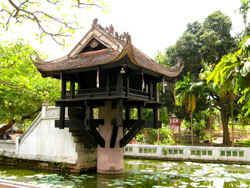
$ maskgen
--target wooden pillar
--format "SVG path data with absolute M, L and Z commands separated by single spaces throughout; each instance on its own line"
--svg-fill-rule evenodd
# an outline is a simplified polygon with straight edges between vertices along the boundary
M 138 106 L 137 108 L 138 112 L 138 120 L 142 120 L 143 118 L 143 110 L 142 106 Z
M 119 71 L 117 74 L 117 79 L 116 88 L 117 94 L 118 96 L 122 96 L 123 86 L 123 76 Z
M 130 108 L 128 106 L 125 110 L 125 118 L 126 120 L 130 120 Z
M 91 127 L 90 122 L 92 118 L 93 111 L 90 106 L 86 101 L 85 104 L 85 118 L 84 120 L 85 128 L 87 128 L 89 131 Z
M 73 99 L 75 94 L 75 82 L 73 78 L 71 81 L 70 79 L 70 98 Z
M 66 80 L 61 72 L 60 76 L 61 82 L 61 99 L 65 99 L 66 91 Z
M 63 102 L 60 106 L 60 124 L 59 129 L 64 129 L 65 125 L 65 105 Z
M 149 95 L 149 100 L 152 100 L 152 91 L 153 93 L 152 88 L 152 84 L 153 83 L 149 82 L 149 89 L 148 87 Z
M 155 96 L 155 100 L 156 102 L 158 97 L 157 86 L 157 82 L 154 82 L 153 84 L 153 88 Z
M 64 129 L 65 123 L 65 105 L 63 102 L 60 106 L 60 127 L 58 128 L 63 129 Z M 61 85 L 61 99 L 65 99 L 66 91 L 66 79 L 64 77 L 62 72 L 60 73 Z
M 154 119 L 154 128 L 157 128 L 157 124 L 159 120 L 158 115 L 158 109 L 156 105 L 155 105 L 153 109 Z
M 126 83 L 127 81 L 126 86 L 126 95 L 128 98 L 129 94 L 129 90 L 130 84 L 129 85 L 130 79 L 129 74 L 127 74 L 126 77 Z
M 122 127 L 123 125 L 123 100 L 122 99 L 118 99 L 117 102 L 117 113 L 116 124 L 118 127 Z
M 111 72 L 107 71 L 106 76 L 106 95 L 109 96 L 110 96 L 110 73 Z

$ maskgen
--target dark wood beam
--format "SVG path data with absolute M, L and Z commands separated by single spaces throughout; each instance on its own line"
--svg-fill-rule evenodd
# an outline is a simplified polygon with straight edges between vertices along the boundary
M 129 120 L 130 118 L 130 108 L 128 107 L 126 107 L 125 112 L 125 120 Z
M 121 72 L 119 70 L 116 75 L 117 75 L 116 86 L 116 91 L 118 96 L 122 96 L 123 84 L 123 74 L 119 73 Z
M 105 141 L 97 130 L 96 127 L 94 127 L 92 126 L 90 131 L 87 132 L 91 133 L 92 133 L 92 134 L 95 138 L 98 144 L 103 148 L 105 147 Z
M 116 105 L 117 103 L 117 113 L 116 124 L 118 127 L 122 127 L 123 125 L 123 99 L 118 99 Z
M 82 119 L 73 119 L 69 120 L 65 120 L 65 126 L 63 127 L 69 128 L 73 128 L 77 129 L 78 127 L 78 130 L 80 126 L 83 126 L 84 131 L 89 130 L 91 130 L 87 127 L 85 127 L 84 120 Z M 91 123 L 94 127 L 98 127 L 100 125 L 104 125 L 104 119 L 95 119 L 91 121 Z M 61 124 L 60 120 L 55 120 L 55 126 L 56 128 L 60 128 Z
M 123 105 L 126 107 L 133 108 L 131 107 L 144 106 L 145 104 L 145 102 L 143 101 L 124 101 Z
M 155 107 L 153 108 L 154 122 L 155 127 L 153 128 L 158 128 L 156 127 L 158 120 L 159 122 L 158 113 L 158 109 L 159 108 Z
M 144 125 L 143 123 L 142 128 L 155 128 L 153 129 L 157 128 L 161 128 L 162 124 L 162 122 L 161 121 L 157 121 L 155 125 L 155 121 L 153 120 L 143 120 L 144 122 L 143 121 Z M 138 120 L 124 120 L 123 125 L 124 123 L 123 127 L 126 128 L 132 128 L 134 125 Z
M 115 146 L 116 141 L 117 137 L 118 129 L 117 125 L 113 125 L 112 130 L 112 132 L 110 142 L 110 148 L 114 148 Z
M 62 72 L 60 73 L 61 87 L 61 99 L 65 99 L 66 91 L 66 80 Z
M 149 93 L 149 100 L 153 100 L 152 99 L 153 87 L 152 89 L 153 86 L 151 82 L 149 82 L 149 89 L 148 87 Z
M 110 73 L 111 72 L 107 71 L 106 76 L 106 95 L 109 96 L 110 96 Z
M 143 110 L 142 106 L 138 106 L 137 109 L 138 114 L 137 112 L 138 115 L 138 120 L 142 120 L 143 118 Z
M 129 90 L 130 84 L 129 81 L 130 83 L 130 78 L 129 74 L 126 74 L 126 96 L 129 97 Z
M 155 101 L 157 101 L 158 97 L 157 87 L 157 83 L 153 83 L 153 88 L 155 96 Z
M 63 129 L 64 129 L 65 125 L 65 105 L 63 102 L 60 107 L 60 127 L 58 128 Z
M 70 82 L 70 98 L 72 98 L 73 100 L 75 93 L 75 83 L 74 79 L 71 79 Z
M 144 123 L 145 125 L 145 121 L 143 120 L 137 120 L 130 131 L 120 140 L 120 147 L 122 147 L 126 146 L 135 135 L 142 129 L 143 125 Z

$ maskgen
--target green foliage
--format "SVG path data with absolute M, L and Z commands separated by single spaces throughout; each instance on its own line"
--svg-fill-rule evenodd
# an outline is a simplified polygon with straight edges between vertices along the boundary
M 52 103 L 53 100 L 59 97 L 59 81 L 51 78 L 42 78 L 40 74 L 35 67 L 29 57 L 33 54 L 33 49 L 29 45 L 24 43 L 24 42 L 20 40 L 15 42 L 0 42 L 0 122 L 7 122 L 13 119 L 20 122 L 24 116 L 28 116 L 40 108 L 45 99 Z
M 0 26 L 6 31 L 10 28 L 15 24 L 17 24 L 20 26 L 30 24 L 38 29 L 40 33 L 35 33 L 35 35 L 41 44 L 45 36 L 46 37 L 49 37 L 57 43 L 61 45 L 65 45 L 65 37 L 71 37 L 79 27 L 79 15 L 83 9 L 88 10 L 94 7 L 98 8 L 104 12 L 108 12 L 107 7 L 102 0 L 84 0 L 79 1 L 73 0 L 68 1 L 64 0 L 46 0 L 48 1 L 41 0 L 31 1 L 33 0 L 17 1 L 8 1 L 1 1 L 0 8 Z
M 250 62 L 249 64 L 250 57 L 249 59 L 250 51 L 250 38 L 246 36 L 246 38 L 240 45 L 240 49 L 234 53 L 233 54 L 231 53 L 226 56 L 223 57 L 219 63 L 218 63 L 213 71 L 208 77 L 208 82 L 212 81 L 213 80 L 215 85 L 217 85 L 221 87 L 224 93 L 225 92 L 233 90 L 230 88 L 233 88 L 234 95 L 239 95 L 241 96 L 239 100 L 237 101 L 240 103 L 244 103 L 242 110 L 246 112 L 245 116 L 246 114 L 247 116 L 250 112 L 249 108 L 250 106 L 249 102 L 250 96 Z
M 185 106 L 187 112 L 194 112 L 196 105 L 196 98 L 202 98 L 204 95 L 203 91 L 203 87 L 202 82 L 192 82 L 190 78 L 190 77 L 189 73 L 184 79 L 183 81 L 179 81 L 176 83 L 175 92 L 176 105 L 181 106 Z
M 163 53 L 159 51 L 157 51 L 157 54 L 154 58 L 157 62 L 164 66 L 169 67 L 170 67 L 170 64 L 169 59 L 166 58 L 168 57 L 166 53 Z
M 202 59 L 210 64 L 216 62 L 220 60 L 222 56 L 234 50 L 236 46 L 236 40 L 231 36 L 230 32 L 232 25 L 232 23 L 229 17 L 224 15 L 221 11 L 216 11 L 207 17 L 203 23 L 200 23 L 196 21 L 187 25 L 187 29 L 176 43 L 176 44 L 166 49 L 166 53 L 168 61 L 171 66 L 176 64 L 178 59 L 181 58 L 184 62 L 184 69 L 182 75 L 186 75 L 189 71 L 193 80 L 198 80 L 198 74 L 202 68 L 201 63 Z
M 141 130 L 139 134 L 136 137 L 136 141 L 140 144 L 157 144 L 158 130 L 159 129 L 153 129 L 149 128 L 151 129 L 145 129 Z M 160 144 L 162 144 L 169 145 L 174 143 L 173 136 L 173 135 L 172 131 L 165 126 L 164 125 L 161 129 L 160 127 Z
M 249 0 L 241 0 L 241 8 L 240 6 L 239 11 L 242 16 L 244 25 L 246 26 L 247 20 L 247 15 L 250 8 L 249 4 L 250 2 Z

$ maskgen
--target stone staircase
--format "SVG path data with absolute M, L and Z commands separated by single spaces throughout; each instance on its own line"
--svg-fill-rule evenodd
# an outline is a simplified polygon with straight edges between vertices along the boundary
M 75 149 L 78 154 L 78 159 L 76 163 L 79 164 L 83 164 L 88 163 L 86 164 L 92 163 L 96 163 L 97 152 L 96 151 L 96 146 L 93 145 L 88 139 L 85 134 L 78 129 L 76 128 L 69 128 L 69 131 L 73 137 L 73 140 L 75 144 L 76 142 L 76 147 Z

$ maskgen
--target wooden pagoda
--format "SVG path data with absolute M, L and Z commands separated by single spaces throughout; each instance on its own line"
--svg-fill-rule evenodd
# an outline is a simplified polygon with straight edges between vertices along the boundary
M 56 126 L 61 129 L 67 127 L 80 129 L 89 139 L 93 143 L 103 148 L 105 147 L 114 148 L 118 142 L 118 147 L 123 147 L 143 128 L 160 128 L 161 126 L 158 115 L 158 110 L 160 106 L 157 90 L 157 82 L 170 81 L 182 72 L 182 68 L 170 69 L 162 66 L 143 53 L 131 44 L 131 36 L 127 33 L 120 35 L 115 31 L 112 25 L 108 28 L 102 28 L 95 18 L 93 22 L 92 27 L 69 54 L 61 58 L 48 62 L 38 62 L 34 63 L 37 68 L 44 77 L 52 77 L 61 80 L 61 99 L 56 101 L 56 105 L 60 107 L 60 119 L 55 122 Z M 99 127 L 105 124 L 106 119 L 95 119 L 93 113 L 93 109 L 105 106 L 105 102 L 110 102 L 112 110 L 116 110 L 116 115 L 111 121 L 111 131 L 109 141 L 104 139 Z M 143 109 L 150 108 L 153 112 L 153 120 L 145 120 L 143 117 Z M 137 119 L 132 119 L 130 115 L 131 109 L 137 109 Z M 65 120 L 65 108 L 68 107 L 69 120 Z M 117 135 L 120 127 L 122 130 L 122 136 L 118 138 Z

